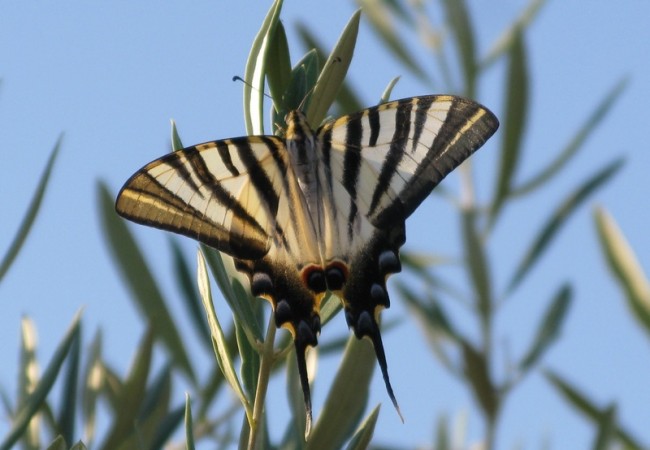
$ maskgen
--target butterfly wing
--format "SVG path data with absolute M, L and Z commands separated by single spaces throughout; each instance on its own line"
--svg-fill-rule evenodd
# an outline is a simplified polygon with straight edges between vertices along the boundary
M 322 127 L 318 132 L 321 143 L 323 165 L 339 219 L 337 235 L 330 238 L 331 245 L 327 251 L 327 258 L 342 258 L 348 268 L 348 278 L 339 294 L 342 299 L 348 324 L 359 338 L 365 336 L 372 340 L 389 395 L 399 412 L 388 377 L 387 366 L 378 324 L 379 312 L 391 305 L 386 287 L 386 279 L 391 273 L 400 272 L 399 250 L 405 241 L 405 221 L 443 178 L 481 146 L 498 129 L 498 120 L 490 111 L 473 101 L 451 96 L 426 96 L 405 99 L 379 105 L 339 119 Z

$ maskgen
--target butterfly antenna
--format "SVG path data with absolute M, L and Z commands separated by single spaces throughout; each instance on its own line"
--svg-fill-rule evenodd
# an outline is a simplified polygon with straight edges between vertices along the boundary
M 260 92 L 259 90 L 250 83 L 245 80 L 241 77 L 237 75 L 234 75 L 232 79 L 233 82 L 239 81 L 246 85 L 252 89 L 258 92 Z M 271 100 L 273 100 L 273 99 L 270 95 L 265 92 L 261 93 L 266 97 Z
M 389 378 L 386 358 L 378 324 L 375 322 L 372 332 L 366 334 L 372 339 L 377 360 L 379 364 L 385 384 L 387 392 L 403 424 L 405 422 L 392 388 Z
M 310 433 L 312 422 L 312 408 L 309 384 L 308 375 L 306 365 L 306 354 L 307 346 L 298 339 L 295 339 L 295 346 L 297 358 L 297 364 L 301 386 L 303 394 L 306 413 L 305 436 L 306 441 Z

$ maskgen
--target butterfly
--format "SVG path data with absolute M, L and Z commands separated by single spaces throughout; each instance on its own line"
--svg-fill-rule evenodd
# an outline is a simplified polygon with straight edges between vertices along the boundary
M 314 131 L 299 110 L 287 113 L 284 139 L 277 136 L 249 136 L 208 142 L 173 152 L 144 166 L 127 181 L 116 199 L 117 214 L 134 222 L 184 235 L 233 256 L 237 270 L 247 275 L 252 294 L 271 302 L 276 326 L 287 328 L 293 337 L 309 429 L 312 411 L 305 354 L 308 347 L 317 345 L 321 329 L 320 306 L 328 291 L 341 298 L 347 324 L 358 338 L 367 337 L 371 339 L 389 396 L 399 414 L 399 408 L 390 383 L 379 323 L 380 312 L 391 305 L 385 282 L 390 275 L 401 271 L 399 251 L 406 239 L 405 221 L 444 178 L 488 140 L 500 125 L 494 114 L 476 102 L 456 96 L 432 95 L 391 101 L 327 122 Z

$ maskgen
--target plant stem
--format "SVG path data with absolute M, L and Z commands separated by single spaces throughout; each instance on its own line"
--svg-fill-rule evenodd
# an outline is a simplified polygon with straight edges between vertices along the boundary
M 253 408 L 253 419 L 250 425 L 250 429 L 248 445 L 248 450 L 255 450 L 263 417 L 265 399 L 272 367 L 275 361 L 274 346 L 276 327 L 273 314 L 270 317 L 266 337 L 261 349 L 260 360 L 260 366 L 256 391 Z

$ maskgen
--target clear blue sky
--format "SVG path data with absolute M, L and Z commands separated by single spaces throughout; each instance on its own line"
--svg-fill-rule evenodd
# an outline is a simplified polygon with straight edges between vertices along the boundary
M 169 119 L 175 118 L 185 144 L 244 134 L 240 85 L 230 81 L 234 74 L 242 75 L 248 49 L 271 1 L 93 3 L 72 1 L 51 3 L 15 2 L 3 4 L 0 16 L 0 205 L 0 252 L 4 253 L 20 222 L 48 156 L 60 132 L 66 134 L 42 210 L 24 250 L 0 286 L 0 386 L 11 393 L 15 392 L 20 317 L 32 316 L 40 333 L 39 360 L 45 365 L 76 311 L 83 307 L 85 343 L 102 326 L 106 358 L 124 373 L 143 328 L 107 251 L 97 217 L 96 180 L 103 179 L 116 191 L 137 168 L 168 151 Z M 623 171 L 591 202 L 606 206 L 622 227 L 646 270 L 650 272 L 649 150 L 648 143 L 650 88 L 650 2 L 596 2 L 549 2 L 526 36 L 530 55 L 532 102 L 522 174 L 524 178 L 553 157 L 604 95 L 624 75 L 632 77 L 628 90 L 580 155 L 549 188 L 507 211 L 492 246 L 498 279 L 503 283 L 543 219 L 566 193 L 592 172 L 622 153 L 628 158 Z M 645 442 L 650 442 L 650 363 L 648 341 L 631 318 L 598 249 L 589 206 L 574 217 L 532 276 L 498 318 L 502 355 L 521 355 L 530 339 L 534 322 L 560 282 L 573 282 L 576 297 L 561 339 L 542 362 L 565 376 L 602 404 L 617 400 L 620 420 Z M 379 376 L 375 373 L 370 404 L 383 403 L 375 443 L 425 444 L 431 441 L 433 422 L 443 412 L 456 416 L 467 413 L 470 443 L 482 438 L 482 430 L 471 399 L 434 360 L 416 323 L 394 297 L 393 306 L 384 316 L 403 320 L 384 337 L 392 381 L 407 423 L 402 425 L 392 410 Z M 498 448 L 539 448 L 545 440 L 555 449 L 583 448 L 593 440 L 593 429 L 559 397 L 537 373 L 522 382 L 505 407 Z M 390 79 L 404 72 L 380 49 L 364 21 L 349 78 L 367 104 L 374 103 Z M 338 7 L 322 8 L 319 1 L 287 1 L 282 15 L 296 60 L 301 53 L 291 26 L 300 19 L 330 47 L 355 8 L 351 2 L 338 1 Z M 458 252 L 449 236 L 457 225 L 437 200 L 410 219 L 408 247 Z M 523 0 L 502 2 L 470 1 L 483 52 L 523 7 Z M 170 268 L 168 237 L 162 231 L 132 227 L 174 305 L 179 305 L 176 288 L 168 279 Z M 496 67 L 481 87 L 478 99 L 502 115 L 502 68 Z M 317 415 L 337 360 L 331 357 L 321 363 L 314 407 Z M 492 175 L 499 134 L 477 156 L 476 169 Z M 406 75 L 393 93 L 397 97 L 433 93 Z M 270 387 L 271 408 L 285 410 L 284 380 Z M 324 335 L 337 336 L 347 331 L 341 316 L 325 328 Z M 439 237 L 426 232 L 432 213 L 441 224 Z M 195 242 L 182 240 L 188 255 L 194 260 Z M 479 195 L 487 195 L 492 184 L 479 184 Z M 227 314 L 224 304 L 217 302 L 217 311 Z M 0 419 L 0 436 L 9 425 Z M 179 402 L 184 389 L 177 383 Z

